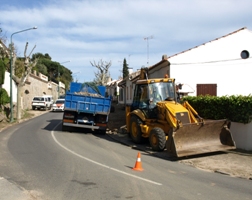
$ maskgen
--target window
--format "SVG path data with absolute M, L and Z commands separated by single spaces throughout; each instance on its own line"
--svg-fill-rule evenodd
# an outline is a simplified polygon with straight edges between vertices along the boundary
M 126 88 L 126 95 L 127 101 L 129 99 L 128 86 Z
M 132 100 L 132 88 L 133 86 L 131 84 L 130 89 L 130 100 Z
M 249 52 L 247 50 L 243 50 L 241 53 L 241 57 L 242 59 L 246 59 L 249 58 Z
M 123 101 L 123 89 L 121 87 L 119 90 L 119 101 Z

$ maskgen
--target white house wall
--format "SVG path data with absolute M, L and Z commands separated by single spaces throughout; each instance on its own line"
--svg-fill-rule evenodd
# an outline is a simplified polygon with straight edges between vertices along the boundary
M 170 76 L 178 82 L 190 85 L 195 91 L 195 92 L 190 95 L 196 95 L 196 84 L 217 84 L 217 96 L 230 95 L 247 95 L 252 94 L 252 88 L 249 86 L 251 78 L 250 72 L 252 65 L 252 61 L 251 57 L 252 51 L 252 32 L 246 29 L 234 33 L 213 41 L 176 55 L 169 58 L 171 64 L 170 69 Z M 247 50 L 251 56 L 247 59 L 241 59 L 240 55 L 243 50 Z
M 4 88 L 10 97 L 10 73 L 6 71 L 5 72 L 5 80 L 3 86 L 2 84 L 2 88 Z M 15 103 L 17 102 L 17 88 L 16 84 L 12 79 L 12 102 Z
M 131 104 L 132 103 L 133 95 L 133 86 L 131 81 L 126 81 L 126 89 L 125 87 L 126 91 L 126 102 L 124 103 L 128 104 Z

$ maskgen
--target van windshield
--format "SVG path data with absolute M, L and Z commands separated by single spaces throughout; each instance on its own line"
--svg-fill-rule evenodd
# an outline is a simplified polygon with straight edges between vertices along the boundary
M 58 100 L 54 103 L 59 104 L 64 104 L 64 101 L 62 100 Z
M 32 100 L 39 101 L 44 101 L 44 98 L 42 97 L 34 97 L 34 99 Z

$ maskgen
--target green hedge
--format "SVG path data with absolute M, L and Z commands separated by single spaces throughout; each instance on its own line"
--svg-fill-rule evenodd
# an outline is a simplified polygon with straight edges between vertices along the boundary
M 252 120 L 252 97 L 251 95 L 247 96 L 240 96 L 242 95 L 237 96 L 231 95 L 233 96 L 224 96 L 220 97 L 212 96 L 206 95 L 208 96 L 199 96 L 197 97 L 187 96 L 182 99 L 182 103 L 184 101 L 188 101 L 191 106 L 197 111 L 200 116 L 206 119 L 212 119 L 216 120 L 221 119 L 228 119 L 234 122 L 247 123 L 251 122 Z
M 2 60 L 1 58 L 0 60 L 0 85 L 4 84 L 5 74 L 5 66 L 3 61 Z

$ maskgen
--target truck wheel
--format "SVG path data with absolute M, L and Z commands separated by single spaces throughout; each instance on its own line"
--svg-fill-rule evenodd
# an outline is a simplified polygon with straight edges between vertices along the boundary
M 63 125 L 62 123 L 62 131 L 68 131 L 68 127 Z
M 113 113 L 115 112 L 115 106 L 111 105 L 110 112 Z
M 130 131 L 129 129 L 130 136 L 133 141 L 133 142 L 138 143 L 143 143 L 144 141 L 144 137 L 143 139 L 140 125 L 143 123 L 142 120 L 138 117 L 133 115 L 131 118 L 130 123 Z
M 156 127 L 152 129 L 150 133 L 149 140 L 151 146 L 153 150 L 158 151 L 163 151 L 165 147 L 166 143 L 166 139 L 164 131 L 160 128 Z
M 35 106 L 32 106 L 32 110 L 35 110 Z
M 99 134 L 104 135 L 106 134 L 106 130 L 96 130 L 95 133 Z

